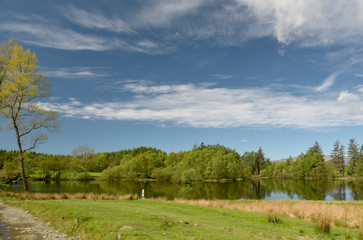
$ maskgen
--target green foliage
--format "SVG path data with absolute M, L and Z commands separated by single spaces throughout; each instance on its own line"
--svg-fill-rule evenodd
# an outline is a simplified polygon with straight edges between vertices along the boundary
M 340 178 L 341 177 L 344 176 L 344 171 L 345 167 L 344 160 L 345 153 L 344 150 L 344 146 L 340 144 L 339 140 L 337 140 L 334 145 L 334 147 L 332 151 L 332 161 L 336 169 L 339 173 Z
M 3 169 L 6 174 L 6 178 L 7 182 L 12 182 L 10 181 L 15 180 L 20 173 L 20 171 L 16 163 L 9 161 L 5 161 L 3 165 Z
M 236 151 L 220 145 L 208 145 L 202 144 L 188 151 L 167 153 L 158 149 L 143 147 L 111 153 L 94 153 L 93 149 L 90 154 L 79 155 L 75 156 L 39 154 L 30 152 L 25 155 L 25 162 L 28 166 L 28 175 L 35 175 L 45 179 L 87 179 L 84 174 L 90 170 L 99 174 L 102 179 L 110 181 L 144 179 L 149 179 L 159 181 L 190 183 L 194 181 L 225 180 L 247 179 L 254 175 L 278 179 L 299 178 L 303 179 L 308 178 L 319 179 L 336 177 L 341 174 L 334 161 L 325 161 L 319 143 L 315 142 L 315 144 L 295 159 L 290 157 L 284 161 L 272 162 L 265 157 L 261 147 L 257 152 L 245 152 L 241 157 Z M 0 162 L 3 166 L 3 176 L 7 176 L 8 181 L 13 178 L 17 177 L 19 173 L 16 169 L 18 162 L 18 151 L 8 152 L 0 149 Z M 353 166 L 346 171 L 349 175 L 358 176 L 363 176 L 363 148 L 360 149 L 357 156 L 356 150 L 349 148 L 348 153 L 350 157 L 353 153 L 357 158 Z M 340 144 L 337 148 L 338 157 L 344 156 L 344 150 Z
M 162 181 L 166 181 L 190 183 L 195 180 L 224 179 L 229 179 L 246 178 L 250 176 L 250 169 L 236 151 L 230 149 L 220 145 L 203 145 L 199 146 L 190 151 L 175 153 L 173 152 L 168 155 L 164 152 L 159 150 L 144 147 L 121 153 L 120 165 L 114 167 L 110 167 L 103 171 L 103 178 L 108 180 L 125 179 L 137 179 L 150 178 Z
M 0 191 L 6 190 L 10 187 L 8 186 L 10 185 L 6 184 L 0 182 Z
M 121 179 L 121 167 L 119 166 L 113 166 L 115 167 L 111 167 L 104 170 L 101 175 L 101 178 L 105 180 L 112 181 Z
M 76 175 L 75 180 L 90 180 L 93 178 L 86 172 L 82 172 L 84 173 L 79 173 Z
M 359 154 L 358 145 L 353 137 L 349 140 L 348 151 L 347 149 L 347 154 L 350 159 L 349 165 L 347 170 L 347 174 L 349 175 L 353 175 L 354 173 L 354 171 L 359 161 Z

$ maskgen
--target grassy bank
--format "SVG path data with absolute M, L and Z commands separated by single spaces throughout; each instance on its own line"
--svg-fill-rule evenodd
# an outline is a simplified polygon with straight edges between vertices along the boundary
M 330 233 L 320 233 L 317 227 L 316 221 L 304 221 L 300 219 L 273 214 L 250 212 L 239 210 L 228 209 L 169 202 L 146 200 L 120 200 L 68 199 L 66 200 L 30 200 L 26 201 L 10 200 L 6 201 L 7 204 L 20 207 L 41 218 L 46 222 L 50 222 L 55 228 L 59 228 L 71 236 L 78 236 L 83 239 L 139 239 L 256 239 L 358 239 L 359 229 L 355 229 L 339 227 L 330 227 Z

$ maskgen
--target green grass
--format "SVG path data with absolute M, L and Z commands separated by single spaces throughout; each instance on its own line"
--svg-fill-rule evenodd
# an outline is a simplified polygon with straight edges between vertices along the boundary
M 7 201 L 7 205 L 18 206 L 41 218 L 46 222 L 51 222 L 54 227 L 61 229 L 70 236 L 78 236 L 82 239 L 116 239 L 121 232 L 123 239 L 184 239 L 188 240 L 207 239 L 226 239 L 230 240 L 237 239 L 346 239 L 347 233 L 345 228 L 332 227 L 329 234 L 318 233 L 315 223 L 281 216 L 273 215 L 279 219 L 278 223 L 269 221 L 269 214 L 248 212 L 237 210 L 205 207 L 167 202 L 160 202 L 148 200 L 44 200 L 40 201 Z M 349 229 L 350 239 L 358 239 L 358 229 Z M 131 226 L 134 230 L 122 230 L 122 226 Z

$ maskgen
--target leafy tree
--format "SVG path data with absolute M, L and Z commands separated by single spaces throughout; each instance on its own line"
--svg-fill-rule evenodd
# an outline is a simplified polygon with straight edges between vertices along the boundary
M 12 182 L 10 181 L 19 173 L 19 169 L 16 165 L 16 164 L 12 162 L 6 161 L 4 164 L 3 168 L 6 174 L 7 180 L 8 182 Z
M 244 162 L 250 167 L 251 171 L 252 174 L 256 174 L 257 170 L 257 153 L 253 151 L 251 152 L 245 152 L 242 156 L 242 161 Z
M 260 175 L 261 171 L 264 167 L 265 163 L 265 159 L 263 151 L 261 147 L 259 147 L 257 154 L 257 175 Z
M 347 149 L 348 156 L 350 159 L 348 173 L 349 175 L 353 175 L 354 172 L 356 167 L 359 160 L 359 157 L 358 144 L 353 137 L 349 140 L 348 151 Z
M 358 159 L 357 164 L 354 170 L 354 175 L 357 176 L 362 177 L 363 175 L 363 144 L 362 144 L 359 151 Z
M 8 74 L 10 69 L 10 64 L 9 64 L 13 56 L 12 52 L 13 48 L 16 44 L 13 40 L 11 40 L 1 43 L 0 48 L 0 85 L 1 85 L 3 81 L 4 81 Z
M 339 172 L 339 176 L 344 176 L 344 157 L 345 153 L 344 150 L 344 146 L 340 144 L 339 140 L 337 140 L 334 145 L 332 152 L 332 161 L 334 165 L 338 171 Z
M 12 40 L 10 40 L 1 44 L 0 59 L 1 78 L 0 95 L 0 115 L 6 119 L 2 127 L 6 129 L 10 129 L 14 130 L 19 151 L 19 158 L 21 174 L 24 185 L 24 190 L 28 192 L 28 183 L 26 178 L 24 162 L 24 153 L 35 148 L 39 144 L 47 139 L 47 135 L 41 132 L 42 129 L 57 129 L 58 125 L 56 112 L 47 110 L 41 107 L 36 101 L 51 95 L 48 89 L 50 85 L 45 82 L 45 77 L 42 73 L 38 71 L 36 55 L 28 50 L 24 51 L 22 46 Z
M 302 178 L 318 178 L 322 177 L 322 173 L 321 175 L 318 171 L 319 168 L 320 170 L 325 167 L 323 166 L 324 162 L 324 156 L 320 147 L 318 143 L 316 141 L 313 146 L 309 148 L 306 154 L 302 154 L 298 156 L 296 162 L 292 163 L 292 167 L 289 169 L 292 170 L 289 175 L 295 175 L 295 177 Z M 292 159 L 288 160 L 291 164 Z

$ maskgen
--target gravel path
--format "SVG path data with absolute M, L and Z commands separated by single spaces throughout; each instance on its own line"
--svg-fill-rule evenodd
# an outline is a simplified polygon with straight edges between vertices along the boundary
M 10 207 L 0 202 L 0 239 L 17 239 L 26 240 L 30 239 L 34 240 L 47 239 L 51 240 L 58 239 L 56 240 L 71 239 L 76 239 L 74 238 L 68 238 L 66 235 L 59 232 L 50 227 L 49 224 L 44 224 L 43 222 L 29 214 L 29 213 L 17 208 Z
M 11 236 L 11 232 L 8 226 L 0 219 L 0 239 L 3 240 L 12 239 L 10 238 Z

